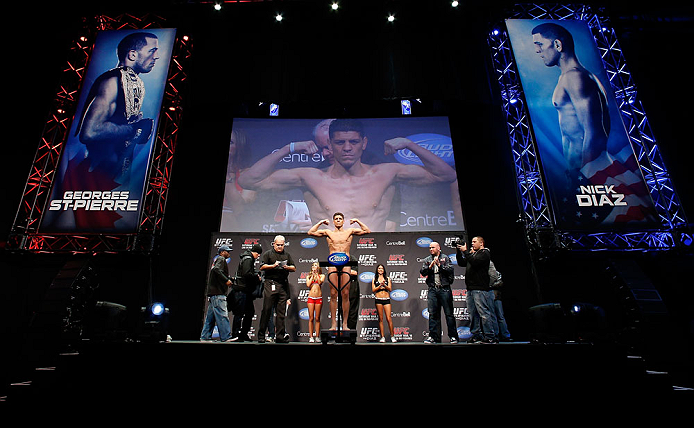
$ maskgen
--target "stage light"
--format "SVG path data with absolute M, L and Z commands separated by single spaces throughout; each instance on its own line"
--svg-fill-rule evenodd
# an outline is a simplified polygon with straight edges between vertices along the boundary
M 165 308 L 163 304 L 158 302 L 153 304 L 152 303 L 151 309 L 150 307 L 151 313 L 155 316 L 159 316 L 163 313 L 164 313 Z
M 271 103 L 270 106 L 269 115 L 273 117 L 277 117 L 279 114 L 279 105 L 277 104 Z
M 283 20 L 283 16 L 281 14 L 277 14 L 275 18 L 277 22 L 278 21 L 279 22 Z
M 453 2 L 452 0 L 451 6 L 453 7 L 457 7 L 459 4 L 459 2 L 455 0 Z
M 331 6 L 332 10 L 336 10 L 340 7 L 339 6 L 337 2 L 333 2 Z
M 162 304 L 157 302 L 141 308 L 137 336 L 138 339 L 143 342 L 161 342 L 169 340 L 167 332 L 168 328 L 169 314 L 169 309 Z
M 221 4 L 217 3 L 215 3 L 214 8 L 214 9 L 218 11 L 221 10 Z
M 390 22 L 394 22 L 395 19 L 394 14 L 393 16 L 392 14 L 388 16 L 387 20 Z

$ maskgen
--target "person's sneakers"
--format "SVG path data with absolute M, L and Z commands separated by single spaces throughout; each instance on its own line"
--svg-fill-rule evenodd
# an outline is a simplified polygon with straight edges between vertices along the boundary
M 397 339 L 395 337 L 391 337 L 391 342 L 396 343 L 397 343 Z
M 386 341 L 385 337 L 382 336 L 379 340 L 380 343 L 385 343 Z
M 486 344 L 497 344 L 500 342 L 496 339 L 483 339 L 479 342 L 481 343 Z
M 482 341 L 483 340 L 479 337 L 472 337 L 467 340 L 467 343 L 472 344 L 481 343 Z
M 451 337 L 450 339 L 450 343 L 453 344 L 457 344 L 458 342 L 458 338 L 455 337 Z
M 436 343 L 433 338 L 430 337 L 424 340 L 425 345 L 426 344 L 434 344 Z
M 265 343 L 266 341 L 265 337 L 259 336 L 258 339 L 258 343 Z
M 311 336 L 309 339 L 309 343 L 315 343 L 315 339 L 314 336 Z

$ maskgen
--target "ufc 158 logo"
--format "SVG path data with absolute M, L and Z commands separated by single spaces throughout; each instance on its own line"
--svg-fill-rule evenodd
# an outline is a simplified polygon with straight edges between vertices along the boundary
M 407 280 L 407 272 L 399 271 L 395 271 L 397 272 L 390 272 L 389 275 L 393 283 L 400 284 L 404 284 Z
M 372 254 L 361 254 L 360 253 L 358 262 L 360 266 L 374 266 L 377 262 L 376 256 Z

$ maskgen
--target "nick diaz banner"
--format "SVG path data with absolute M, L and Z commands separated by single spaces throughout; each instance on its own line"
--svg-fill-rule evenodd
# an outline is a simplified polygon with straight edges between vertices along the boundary
M 48 205 L 40 228 L 40 232 L 92 232 L 97 233 L 132 232 L 136 230 L 141 209 L 141 200 L 150 162 L 150 156 L 165 87 L 176 29 L 149 29 L 143 30 L 102 31 L 97 36 L 87 72 L 84 78 L 75 116 L 61 156 Z
M 455 261 L 455 243 L 458 236 L 454 233 L 374 233 L 366 235 L 353 237 L 351 256 L 359 265 L 351 269 L 357 270 L 356 279 L 352 281 L 351 287 L 358 287 L 358 300 L 349 303 L 359 305 L 356 309 L 358 342 L 371 342 L 380 339 L 377 314 L 371 282 L 378 264 L 383 264 L 392 282 L 393 290 L 390 294 L 395 339 L 404 342 L 421 342 L 428 336 L 427 285 L 419 273 L 424 258 L 429 255 L 428 247 L 431 241 L 439 242 L 443 253 L 448 255 Z M 285 251 L 290 253 L 295 262 L 297 270 L 289 275 L 291 304 L 288 308 L 285 325 L 292 341 L 309 341 L 307 300 L 309 294 L 306 279 L 312 263 L 326 261 L 329 254 L 325 239 L 311 237 L 304 234 L 283 234 L 286 240 Z M 227 262 L 232 275 L 236 272 L 241 252 L 249 249 L 255 244 L 260 244 L 264 251 L 271 250 L 275 234 L 214 233 L 212 237 L 209 250 L 209 266 L 211 267 L 220 245 L 228 245 L 233 249 Z M 466 304 L 465 267 L 454 265 L 455 279 L 452 289 L 458 334 L 463 341 L 469 337 L 469 319 Z M 322 286 L 323 306 L 321 313 L 321 329 L 330 327 L 330 283 L 326 280 Z M 256 313 L 249 336 L 255 341 L 262 307 L 262 299 L 255 299 L 254 304 Z M 442 318 L 443 338 L 447 337 L 445 322 Z M 204 282 L 201 281 L 200 289 L 204 300 Z M 387 337 L 388 325 L 384 322 Z M 234 320 L 231 312 L 229 320 Z
M 614 95 L 594 39 L 584 21 L 511 20 L 506 22 L 542 164 L 543 171 L 554 209 L 556 225 L 565 230 L 592 230 L 650 228 L 658 226 L 654 206 L 626 132 Z

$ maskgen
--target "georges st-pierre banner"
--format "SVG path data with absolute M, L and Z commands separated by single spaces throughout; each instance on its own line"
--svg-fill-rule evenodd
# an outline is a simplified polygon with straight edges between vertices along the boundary
M 129 233 L 136 230 L 141 209 L 141 201 L 148 172 L 152 147 L 156 132 L 175 36 L 176 29 L 109 30 L 98 33 L 86 73 L 84 77 L 75 115 L 59 163 L 48 203 L 39 230 L 45 232 Z
M 358 218 L 372 230 L 394 232 L 460 230 L 464 228 L 455 166 L 454 149 L 447 117 L 405 117 L 401 118 L 325 119 L 282 119 L 276 118 L 256 119 L 234 118 L 230 142 L 227 176 L 220 228 L 221 232 L 302 232 L 323 219 L 331 219 L 335 212 L 343 212 L 345 219 Z M 331 140 L 329 133 L 330 128 L 340 130 Z
M 460 232 L 438 233 L 375 233 L 353 237 L 350 255 L 359 265 L 351 269 L 357 272 L 357 278 L 350 284 L 359 288 L 356 310 L 357 318 L 356 327 L 358 343 L 376 341 L 380 338 L 375 300 L 371 287 L 371 282 L 378 264 L 383 264 L 392 282 L 393 290 L 390 295 L 395 338 L 401 342 L 420 342 L 428 337 L 427 285 L 419 273 L 423 261 L 429 254 L 428 245 L 434 240 L 441 245 L 442 252 L 450 257 L 454 262 L 455 279 L 452 288 L 457 331 L 462 340 L 469 338 L 469 317 L 466 303 L 465 266 L 457 266 L 455 246 Z M 291 305 L 289 305 L 285 322 L 286 330 L 292 341 L 309 341 L 307 303 L 309 292 L 306 279 L 312 263 L 326 261 L 329 254 L 325 238 L 316 238 L 303 234 L 285 234 L 285 251 L 290 253 L 296 265 L 296 271 L 289 275 Z M 227 245 L 232 248 L 230 256 L 227 260 L 230 274 L 235 275 L 242 251 L 250 250 L 254 244 L 260 244 L 264 251 L 271 250 L 275 234 L 247 233 L 213 233 L 209 249 L 209 267 L 211 267 L 221 245 Z M 330 282 L 326 279 L 322 286 L 323 302 L 321 313 L 321 329 L 330 328 Z M 249 336 L 256 341 L 263 299 L 254 299 L 255 314 Z M 448 341 L 447 327 L 442 312 L 441 317 L 443 341 Z M 205 285 L 200 283 L 201 299 L 204 299 Z M 388 324 L 384 321 L 387 336 Z
M 594 39 L 586 23 L 582 21 L 518 20 L 510 19 L 506 23 L 527 104 L 544 174 L 554 210 L 556 225 L 565 230 L 625 230 L 657 227 L 654 205 L 630 143 L 609 81 Z

